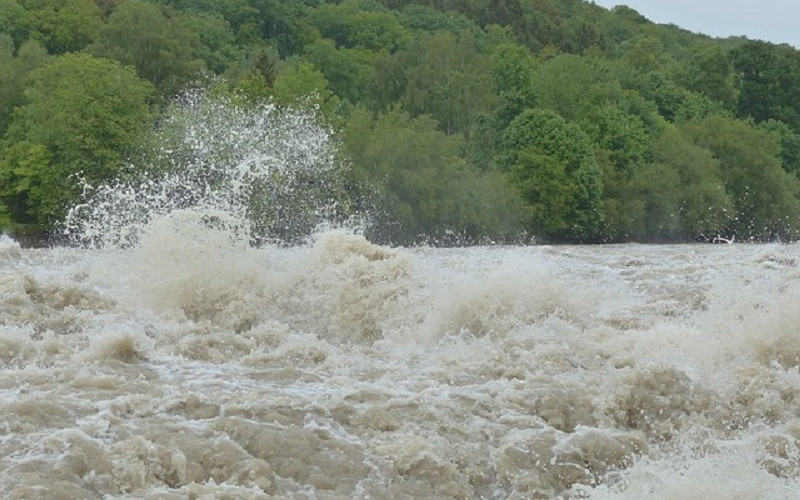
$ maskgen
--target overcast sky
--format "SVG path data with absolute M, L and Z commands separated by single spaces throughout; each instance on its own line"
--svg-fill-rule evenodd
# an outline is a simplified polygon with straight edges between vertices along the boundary
M 592 0 L 597 4 L 608 8 L 618 5 L 627 5 L 640 13 L 653 22 L 665 24 L 671 23 L 691 31 L 704 33 L 716 37 L 722 37 L 742 35 L 775 43 L 788 43 L 800 49 L 800 0 L 618 0 Z

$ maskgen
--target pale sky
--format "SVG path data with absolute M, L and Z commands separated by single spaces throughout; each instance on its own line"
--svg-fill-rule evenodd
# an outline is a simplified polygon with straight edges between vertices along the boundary
M 664 24 L 674 24 L 690 31 L 703 33 L 715 37 L 722 37 L 743 35 L 749 38 L 765 40 L 775 43 L 788 43 L 800 49 L 800 0 L 593 0 L 595 4 L 608 8 L 618 5 L 626 5 L 634 9 L 653 22 Z

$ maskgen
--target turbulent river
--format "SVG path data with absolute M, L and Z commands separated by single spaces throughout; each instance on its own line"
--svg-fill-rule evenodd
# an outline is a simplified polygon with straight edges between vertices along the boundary
M 364 228 L 370 214 L 354 217 L 348 203 L 337 140 L 315 117 L 263 103 L 247 106 L 198 92 L 177 100 L 160 126 L 151 157 L 108 185 L 84 186 L 85 199 L 68 213 L 63 235 L 69 245 L 29 250 L 0 234 L 0 499 L 13 500 L 491 499 L 792 500 L 800 499 L 800 245 L 568 246 L 491 246 L 454 249 L 381 247 L 342 227 Z
M 0 238 L 0 498 L 9 499 L 394 499 L 797 499 L 800 495 L 800 249 L 799 245 L 559 246 L 394 249 L 374 245 L 359 236 L 337 231 L 320 234 L 308 245 L 291 248 L 239 246 L 223 232 L 203 224 L 175 223 L 178 212 L 153 227 L 137 246 L 126 249 L 24 249 L 7 237 Z

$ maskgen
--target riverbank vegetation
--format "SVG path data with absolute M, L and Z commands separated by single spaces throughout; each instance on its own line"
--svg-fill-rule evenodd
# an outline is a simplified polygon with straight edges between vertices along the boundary
M 268 99 L 282 106 L 314 108 L 341 141 L 341 152 L 350 164 L 346 184 L 377 209 L 367 233 L 376 241 L 403 244 L 425 241 L 444 244 L 519 240 L 572 243 L 710 241 L 718 237 L 760 241 L 796 240 L 800 233 L 800 53 L 792 47 L 741 38 L 715 39 L 671 26 L 653 24 L 630 8 L 605 9 L 581 0 L 342 0 L 0 0 L 0 228 L 44 231 L 58 226 L 70 205 L 81 199 L 83 185 L 107 182 L 129 169 L 151 144 L 163 113 L 183 90 L 200 85 L 242 101 Z

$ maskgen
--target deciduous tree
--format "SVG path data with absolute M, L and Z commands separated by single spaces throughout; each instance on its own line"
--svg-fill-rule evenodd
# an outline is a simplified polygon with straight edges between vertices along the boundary
M 31 31 L 31 37 L 41 42 L 47 49 L 49 53 L 54 55 L 78 51 L 83 49 L 94 41 L 102 23 L 102 12 L 96 3 L 92 0 L 45 0 L 36 3 L 36 8 L 29 8 L 26 13 L 27 26 Z
M 31 85 L 24 91 L 27 103 L 16 110 L 3 142 L 4 147 L 0 170 L 5 181 L 0 196 L 11 209 L 16 220 L 49 225 L 56 222 L 70 203 L 76 200 L 80 193 L 78 174 L 91 184 L 109 180 L 114 177 L 134 150 L 137 142 L 152 124 L 151 104 L 154 94 L 152 86 L 136 76 L 132 69 L 109 60 L 96 58 L 85 54 L 65 54 L 31 73 Z
M 127 0 L 114 11 L 100 31 L 97 42 L 89 48 L 92 54 L 116 60 L 123 64 L 135 67 L 139 76 L 148 80 L 165 94 L 176 91 L 195 77 L 206 67 L 197 50 L 202 44 L 199 33 L 191 30 L 177 13 L 166 11 L 171 14 L 166 16 L 164 7 L 142 0 Z
M 550 240 L 592 242 L 600 237 L 603 219 L 602 202 L 602 171 L 595 160 L 594 145 L 588 136 L 579 126 L 569 123 L 554 111 L 535 109 L 525 110 L 510 124 L 504 135 L 500 163 L 507 168 L 514 182 L 518 186 L 530 212 L 529 226 L 534 235 Z
M 786 239 L 797 237 L 800 224 L 797 215 L 800 210 L 798 199 L 800 192 L 800 181 L 781 167 L 781 148 L 778 137 L 749 123 L 722 116 L 713 116 L 687 125 L 685 131 L 695 144 L 709 150 L 720 162 L 721 175 L 727 192 L 731 198 L 736 210 L 736 217 L 730 224 L 730 231 L 741 238 L 765 240 L 776 238 Z
M 371 228 L 371 235 L 381 241 L 399 243 L 422 241 L 445 243 L 469 243 L 484 238 L 500 239 L 512 237 L 520 230 L 518 205 L 514 194 L 496 173 L 481 173 L 464 159 L 464 145 L 462 136 L 444 134 L 430 116 L 411 117 L 406 113 L 395 110 L 372 119 L 368 110 L 359 107 L 352 115 L 345 130 L 345 143 L 352 158 L 357 184 L 375 186 L 378 190 L 372 194 L 377 216 Z

